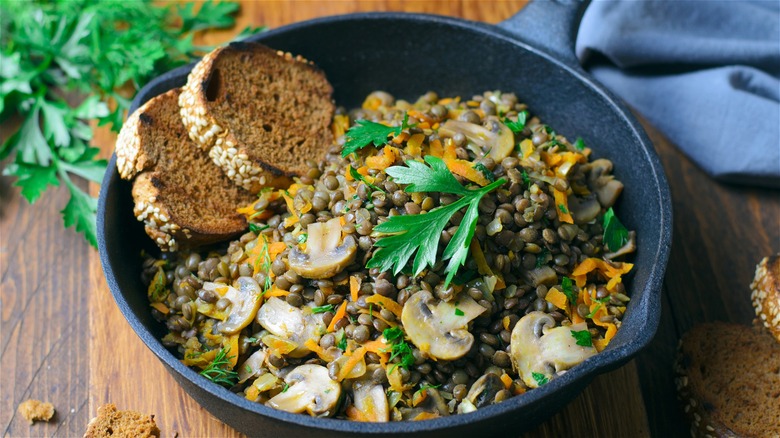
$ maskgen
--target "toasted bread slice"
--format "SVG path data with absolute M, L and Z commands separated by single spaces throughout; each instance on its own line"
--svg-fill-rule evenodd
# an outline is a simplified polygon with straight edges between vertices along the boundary
M 758 265 L 756 269 L 754 281 L 750 285 L 752 291 L 751 296 L 753 304 L 756 314 L 764 325 L 772 334 L 779 343 L 780 341 L 780 254 L 775 256 L 765 257 Z
M 191 138 L 209 152 L 209 157 L 238 185 L 254 193 L 267 186 L 282 188 L 290 184 L 293 176 L 299 176 L 307 172 L 306 160 L 321 161 L 334 140 L 330 128 L 334 110 L 332 95 L 333 89 L 322 71 L 302 58 L 275 51 L 260 44 L 235 42 L 213 51 L 204 57 L 191 72 L 179 100 L 182 120 Z
M 716 322 L 697 325 L 682 337 L 675 370 L 678 395 L 692 424 L 691 436 L 731 436 L 776 437 L 780 434 L 780 345 L 761 328 L 729 323 Z
M 132 195 L 135 202 L 134 213 L 139 220 L 144 222 L 146 231 L 163 251 L 170 251 L 195 247 L 228 239 L 242 232 L 248 226 L 245 217 L 237 213 L 236 209 L 251 202 L 256 197 L 233 183 L 214 166 L 207 154 L 190 140 L 179 116 L 178 101 L 180 90 L 176 89 L 151 99 L 128 118 L 119 135 L 116 147 L 117 165 L 121 178 L 133 180 Z
M 133 411 L 118 411 L 114 404 L 106 404 L 98 408 L 98 415 L 90 420 L 83 438 L 93 438 L 114 437 L 141 438 L 160 437 L 160 432 L 154 420 L 154 415 L 147 415 Z

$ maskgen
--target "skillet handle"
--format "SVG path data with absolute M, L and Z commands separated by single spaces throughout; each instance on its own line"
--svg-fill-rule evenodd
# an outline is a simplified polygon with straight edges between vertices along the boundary
M 531 0 L 528 4 L 512 17 L 498 24 L 498 26 L 510 32 L 518 39 L 544 51 L 570 66 L 581 69 L 579 62 L 575 54 L 575 45 L 577 33 L 581 19 L 590 0 Z

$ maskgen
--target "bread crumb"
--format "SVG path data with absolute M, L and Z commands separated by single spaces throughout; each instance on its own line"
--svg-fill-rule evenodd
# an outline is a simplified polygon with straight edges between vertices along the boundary
M 98 415 L 89 422 L 84 438 L 112 437 L 143 438 L 160 436 L 160 432 L 154 420 L 154 416 L 128 410 L 119 412 L 114 404 L 109 403 L 98 408 Z
M 32 425 L 36 421 L 44 421 L 48 422 L 54 416 L 55 410 L 52 404 L 47 402 L 42 402 L 38 400 L 30 399 L 21 403 L 18 407 L 19 413 Z

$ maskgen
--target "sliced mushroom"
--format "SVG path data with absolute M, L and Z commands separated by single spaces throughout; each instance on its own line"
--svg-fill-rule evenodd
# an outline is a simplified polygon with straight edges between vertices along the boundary
M 554 285 L 557 281 L 557 273 L 550 266 L 544 265 L 525 272 L 526 277 L 534 286 L 545 285 Z
M 628 235 L 628 239 L 624 245 L 616 251 L 607 253 L 604 254 L 604 258 L 610 260 L 614 259 L 623 255 L 631 253 L 636 250 L 636 231 L 629 231 Z
M 493 373 L 487 373 L 476 380 L 465 397 L 475 408 L 480 408 L 491 404 L 495 401 L 495 397 L 497 393 L 505 388 L 504 384 L 499 377 L 499 376 Z
M 295 343 L 297 347 L 287 355 L 293 358 L 300 358 L 311 352 L 303 344 L 308 338 L 318 342 L 325 327 L 323 320 L 323 314 L 319 313 L 305 312 L 300 308 L 294 307 L 278 297 L 271 297 L 258 309 L 256 321 L 272 334 Z
M 239 277 L 236 283 L 237 288 L 230 286 L 222 286 L 228 288 L 223 297 L 231 302 L 226 319 L 218 325 L 218 329 L 225 334 L 233 334 L 237 333 L 252 322 L 260 306 L 262 290 L 257 282 L 251 277 Z M 208 283 L 205 283 L 203 288 L 206 289 Z
M 450 119 L 443 123 L 439 129 L 439 135 L 443 137 L 450 137 L 458 133 L 463 134 L 471 142 L 481 147 L 483 151 L 488 151 L 488 156 L 497 162 L 508 156 L 514 148 L 514 133 L 504 124 L 494 118 L 489 118 L 486 122 L 489 128 L 468 122 Z
M 340 384 L 331 380 L 326 367 L 320 365 L 306 364 L 294 368 L 283 380 L 289 385 L 286 390 L 268 400 L 267 405 L 271 407 L 293 413 L 307 412 L 313 416 L 329 416 L 334 414 L 341 394 L 341 388 Z
M 604 159 L 597 159 L 588 164 L 588 184 L 591 190 L 596 193 L 599 202 L 605 209 L 613 206 L 624 187 L 623 183 L 615 179 L 611 173 L 613 168 L 613 164 L 610 160 Z
M 417 420 L 449 415 L 449 409 L 447 404 L 437 389 L 430 387 L 420 390 L 425 391 L 424 400 L 412 408 L 400 408 L 403 420 Z
M 353 400 L 353 404 L 369 421 L 380 422 L 385 422 L 389 421 L 390 410 L 387 396 L 383 384 L 374 379 L 374 371 L 380 366 L 376 364 L 369 365 L 369 372 L 363 375 L 360 379 L 354 380 L 352 384 Z
M 528 314 L 519 320 L 512 332 L 510 346 L 510 354 L 514 367 L 525 384 L 532 388 L 540 386 L 533 374 L 539 374 L 549 378 L 555 373 L 566 370 L 596 354 L 596 349 L 592 346 L 587 347 L 578 345 L 571 331 L 578 331 L 587 330 L 587 325 L 583 323 L 566 326 L 555 327 L 555 320 L 549 315 L 542 312 L 535 311 Z
M 594 220 L 602 210 L 602 208 L 596 197 L 592 196 L 581 197 L 573 195 L 568 197 L 568 206 L 575 223 L 580 224 L 588 223 Z
M 346 236 L 341 244 L 342 238 L 342 231 L 340 218 L 334 218 L 324 223 L 318 222 L 312 223 L 307 226 L 308 237 L 306 243 L 306 249 L 303 253 L 297 248 L 292 249 L 288 257 L 290 268 L 300 276 L 311 279 L 319 279 L 328 278 L 340 272 L 354 261 L 356 255 L 357 243 L 352 235 Z
M 421 350 L 438 359 L 449 360 L 457 359 L 465 355 L 472 346 L 474 339 L 473 335 L 467 330 L 467 324 L 486 310 L 466 294 L 449 302 L 435 300 L 430 292 L 423 290 L 416 293 L 404 303 L 402 314 L 402 320 L 406 333 L 414 344 Z
M 249 379 L 263 374 L 263 364 L 265 361 L 267 354 L 265 350 L 257 350 L 244 361 L 238 368 L 239 384 Z

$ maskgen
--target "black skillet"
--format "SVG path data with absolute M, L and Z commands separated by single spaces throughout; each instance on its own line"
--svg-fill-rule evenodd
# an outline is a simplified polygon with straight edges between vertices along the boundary
M 660 314 L 661 285 L 670 246 L 672 220 L 669 193 L 665 177 L 649 140 L 628 110 L 581 69 L 573 53 L 574 38 L 584 7 L 579 1 L 534 1 L 512 18 L 496 26 L 437 16 L 393 13 L 374 13 L 328 17 L 281 27 L 251 38 L 274 48 L 305 56 L 323 69 L 334 86 L 336 103 L 347 108 L 359 106 L 366 94 L 380 88 L 400 98 L 413 99 L 431 89 L 443 96 L 469 96 L 488 90 L 514 91 L 530 110 L 569 138 L 583 137 L 596 156 L 613 160 L 617 177 L 625 183 L 625 190 L 615 210 L 627 227 L 637 231 L 638 247 L 628 288 L 632 298 L 621 328 L 606 350 L 540 388 L 472 413 L 418 422 L 386 423 L 360 423 L 285 413 L 250 402 L 207 380 L 183 365 L 159 342 L 165 328 L 152 319 L 140 274 L 139 250 L 150 249 L 150 241 L 133 215 L 129 184 L 118 177 L 113 156 L 103 181 L 98 208 L 98 239 L 105 276 L 119 308 L 142 340 L 156 354 L 183 388 L 213 415 L 247 435 L 276 437 L 380 435 L 385 436 L 496 436 L 507 433 L 516 436 L 545 420 L 582 391 L 594 376 L 620 367 L 650 342 L 656 331 Z M 184 84 L 191 65 L 159 76 L 140 91 L 133 102 L 132 111 L 153 96 Z

